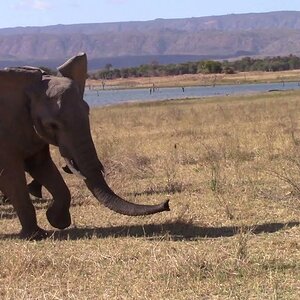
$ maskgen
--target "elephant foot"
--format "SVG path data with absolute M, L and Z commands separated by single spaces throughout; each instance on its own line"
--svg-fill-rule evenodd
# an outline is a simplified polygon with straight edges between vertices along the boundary
M 50 207 L 49 207 L 46 213 L 47 218 L 50 224 L 54 227 L 60 229 L 64 229 L 70 226 L 71 224 L 71 218 L 68 207 L 67 209 L 56 209 L 56 208 L 52 206 Z
M 42 198 L 42 193 L 41 188 L 42 190 L 42 185 L 38 182 L 35 180 L 32 181 L 32 182 L 28 184 L 28 189 L 30 194 L 37 198 Z
M 37 228 L 29 230 L 27 229 L 22 229 L 20 233 L 20 237 L 23 239 L 25 239 L 31 241 L 37 241 L 42 240 L 48 237 L 49 236 L 48 232 L 38 227 Z

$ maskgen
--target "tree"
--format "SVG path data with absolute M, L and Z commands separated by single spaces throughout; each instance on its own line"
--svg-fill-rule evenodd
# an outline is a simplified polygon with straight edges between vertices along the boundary
M 107 71 L 110 71 L 112 68 L 112 64 L 110 63 L 108 63 L 106 64 L 104 69 Z
M 205 61 L 202 65 L 202 72 L 205 73 L 209 73 L 209 74 L 213 73 L 213 74 L 217 73 L 221 73 L 222 71 L 222 63 L 217 61 Z

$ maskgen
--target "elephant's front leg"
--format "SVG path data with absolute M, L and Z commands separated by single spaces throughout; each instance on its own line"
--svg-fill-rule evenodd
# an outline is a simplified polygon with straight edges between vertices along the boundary
M 51 206 L 47 209 L 47 216 L 48 220 L 52 226 L 56 228 L 63 229 L 71 225 L 71 219 L 69 211 L 70 203 L 71 198 L 69 190 L 64 181 L 60 173 L 55 165 L 52 160 L 49 152 L 49 148 L 47 145 L 44 149 L 33 157 L 26 161 L 26 171 L 50 192 L 53 198 L 53 202 Z

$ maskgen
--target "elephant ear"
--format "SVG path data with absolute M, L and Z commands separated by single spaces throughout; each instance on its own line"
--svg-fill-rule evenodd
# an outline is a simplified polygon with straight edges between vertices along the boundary
M 78 85 L 80 89 L 80 91 L 83 97 L 84 92 L 85 84 L 87 76 L 87 55 L 84 53 L 79 53 L 79 54 L 73 57 L 68 60 L 62 65 L 57 68 L 59 72 L 60 72 L 62 76 L 67 77 L 75 81 Z

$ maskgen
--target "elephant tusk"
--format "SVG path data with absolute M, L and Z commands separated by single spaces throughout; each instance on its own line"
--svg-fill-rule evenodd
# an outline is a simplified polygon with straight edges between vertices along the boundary
M 37 130 L 35 125 L 33 125 L 34 130 L 38 136 L 42 139 L 43 139 L 43 137 Z
M 87 180 L 86 179 L 73 165 L 70 160 L 64 157 L 66 163 L 68 167 L 74 175 L 75 175 L 79 178 L 83 180 Z

